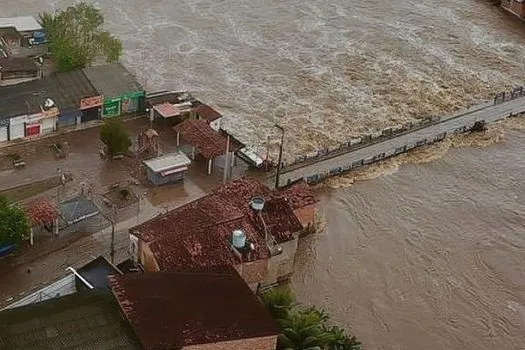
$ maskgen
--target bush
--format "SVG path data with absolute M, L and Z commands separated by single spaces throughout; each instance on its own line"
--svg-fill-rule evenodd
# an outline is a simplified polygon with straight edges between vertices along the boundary
M 118 118 L 113 118 L 111 119 L 107 119 L 102 126 L 100 132 L 100 138 L 102 142 L 106 145 L 108 154 L 112 156 L 124 153 L 128 150 L 132 143 L 128 133 L 122 121 Z
M 7 244 L 19 244 L 27 233 L 29 233 L 31 227 L 28 219 L 23 209 L 8 201 L 6 197 L 0 196 L 0 245 Z
M 131 193 L 129 189 L 120 189 L 119 192 L 120 197 L 122 200 L 126 200 L 130 198 L 131 197 Z

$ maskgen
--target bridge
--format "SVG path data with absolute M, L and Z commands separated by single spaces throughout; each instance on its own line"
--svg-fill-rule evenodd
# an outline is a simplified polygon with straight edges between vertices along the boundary
M 311 158 L 302 160 L 282 168 L 279 180 L 279 188 L 299 180 L 303 180 L 309 183 L 317 183 L 328 177 L 338 175 L 406 152 L 412 149 L 440 141 L 453 134 L 470 131 L 476 122 L 492 123 L 512 116 L 516 116 L 525 113 L 525 90 L 521 87 L 510 93 L 501 93 L 496 96 L 493 103 L 487 103 L 457 114 L 447 119 L 435 118 L 429 118 L 408 129 L 395 131 L 389 130 L 374 138 L 369 137 L 355 144 L 349 144 L 343 145 L 339 148 Z

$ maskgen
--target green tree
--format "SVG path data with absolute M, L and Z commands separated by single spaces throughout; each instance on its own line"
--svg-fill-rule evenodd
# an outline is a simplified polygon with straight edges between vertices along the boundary
M 115 155 L 124 153 L 128 150 L 132 143 L 128 133 L 122 121 L 118 118 L 113 118 L 105 120 L 105 121 L 100 130 L 100 138 L 102 142 L 106 145 L 108 154 L 112 156 Z
M 289 288 L 274 288 L 259 296 L 262 302 L 271 315 L 273 319 L 279 322 L 288 318 L 289 314 L 293 308 L 296 304 L 294 295 Z
M 8 243 L 12 243 L 17 244 L 21 242 L 30 229 L 30 224 L 23 209 L 11 203 L 6 197 L 0 196 L 0 245 Z
M 91 5 L 82 2 L 72 6 L 68 7 L 64 10 L 51 13 L 44 12 L 39 15 L 41 24 L 45 30 L 50 42 L 49 48 L 58 70 L 61 72 L 84 68 L 90 65 L 97 57 L 104 56 L 108 62 L 114 62 L 118 60 L 122 52 L 122 43 L 108 32 L 103 30 L 104 18 L 100 10 Z
M 281 326 L 281 332 L 278 338 L 278 348 L 285 350 L 321 349 L 324 349 L 332 341 L 332 335 L 324 330 L 323 325 L 323 321 L 318 313 L 314 312 L 298 312 L 289 316 L 288 319 L 282 321 Z

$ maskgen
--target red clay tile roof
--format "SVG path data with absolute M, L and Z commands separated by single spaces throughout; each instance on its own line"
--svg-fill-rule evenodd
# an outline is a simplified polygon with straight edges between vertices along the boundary
M 237 229 L 243 229 L 249 243 L 253 243 L 255 248 L 251 255 L 251 260 L 268 259 L 269 253 L 265 239 L 265 230 L 262 221 L 248 205 L 253 196 L 261 196 L 267 199 L 262 215 L 270 234 L 280 243 L 293 239 L 293 234 L 302 230 L 302 226 L 287 201 L 279 192 L 271 190 L 263 184 L 255 179 L 242 178 L 216 188 L 208 195 L 143 223 L 129 230 L 149 244 L 160 269 L 164 271 L 204 270 L 211 266 L 227 266 L 239 263 L 229 243 L 232 232 Z
M 227 138 L 221 135 L 211 128 L 206 120 L 186 120 L 181 123 L 173 127 L 173 130 L 180 133 L 183 139 L 196 147 L 203 156 L 209 159 L 226 153 L 226 146 Z M 230 141 L 230 152 L 233 152 L 237 150 Z
M 314 204 L 318 202 L 314 195 L 313 191 L 311 189 L 307 184 L 303 182 L 304 183 L 297 183 L 285 189 L 280 191 L 284 197 L 288 199 L 289 203 L 293 210 L 305 207 L 309 205 Z
M 262 337 L 278 335 L 278 330 L 275 323 L 259 301 L 235 270 L 229 268 L 228 271 L 211 273 L 169 273 L 161 272 L 136 275 L 110 276 L 110 284 L 114 294 L 142 345 L 146 350 L 169 349 L 181 349 L 185 346 Z
M 213 121 L 217 119 L 221 118 L 221 114 L 209 106 L 205 104 L 199 104 L 194 110 L 199 116 L 200 118 L 208 121 L 209 122 Z
M 164 104 L 157 105 L 153 107 L 163 118 L 169 118 L 177 116 L 180 116 L 180 111 L 173 105 L 169 103 L 162 103 Z

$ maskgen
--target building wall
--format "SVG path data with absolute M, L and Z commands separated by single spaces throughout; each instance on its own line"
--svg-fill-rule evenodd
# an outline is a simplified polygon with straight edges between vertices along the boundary
M 263 282 L 266 278 L 268 274 L 268 260 L 261 259 L 256 261 L 251 262 L 247 262 L 234 266 L 237 271 L 248 285 L 257 284 Z
M 269 261 L 269 268 L 267 277 L 264 282 L 266 285 L 275 283 L 281 280 L 286 279 L 290 277 L 294 270 L 295 254 L 296 256 L 298 241 L 297 237 L 290 241 L 283 243 L 279 244 L 282 248 L 282 253 L 278 255 L 271 257 Z
M 221 342 L 215 343 L 184 346 L 182 350 L 275 350 L 277 345 L 277 335 L 272 336 L 230 341 Z
M 143 266 L 145 271 L 148 272 L 155 272 L 159 271 L 159 269 L 158 265 L 150 248 L 148 244 L 142 241 L 141 240 L 139 245 L 140 257 L 140 261 Z

